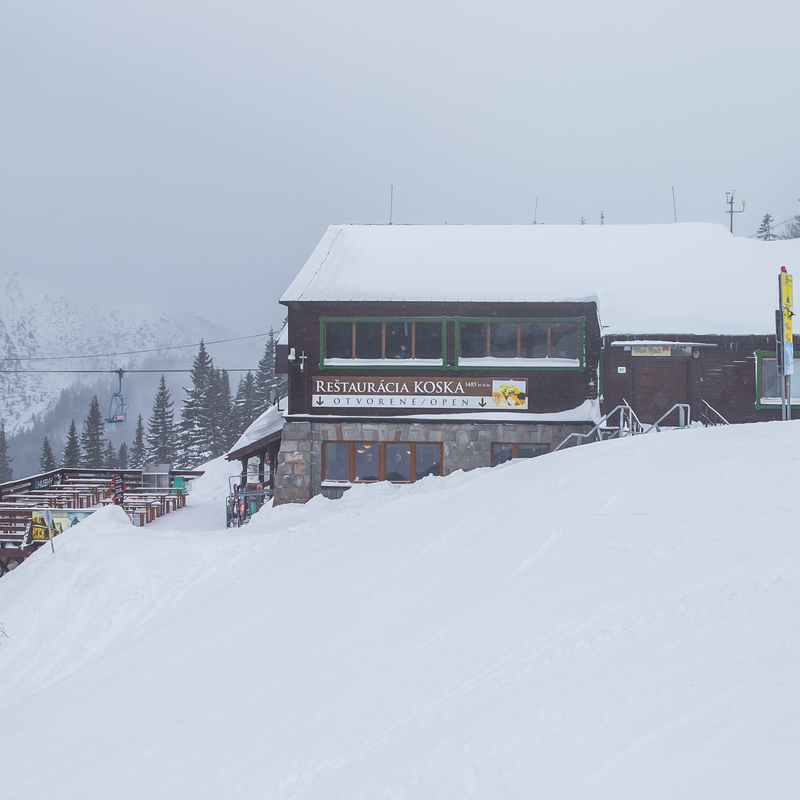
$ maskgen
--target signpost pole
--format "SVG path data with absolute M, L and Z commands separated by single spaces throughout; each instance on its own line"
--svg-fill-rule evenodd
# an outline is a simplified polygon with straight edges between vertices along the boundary
M 793 294 L 792 277 L 783 265 L 779 274 L 779 314 L 780 334 L 776 343 L 778 352 L 778 365 L 782 397 L 782 420 L 791 420 L 791 377 L 793 373 Z

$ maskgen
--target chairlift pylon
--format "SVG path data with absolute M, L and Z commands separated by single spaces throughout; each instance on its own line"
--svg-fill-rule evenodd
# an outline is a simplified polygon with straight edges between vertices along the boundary
M 123 375 L 123 370 L 119 369 L 117 373 L 119 377 L 119 388 L 118 392 L 113 394 L 111 398 L 108 415 L 105 421 L 108 423 L 116 423 L 125 422 L 126 418 L 125 414 L 128 406 L 124 401 L 121 384 Z

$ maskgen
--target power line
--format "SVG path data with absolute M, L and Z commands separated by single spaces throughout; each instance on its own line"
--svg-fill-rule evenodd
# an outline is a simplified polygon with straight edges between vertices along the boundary
M 43 369 L 39 370 L 35 369 L 0 369 L 0 373 L 16 374 L 29 373 L 56 373 L 61 374 L 70 373 L 93 374 L 118 374 L 121 370 L 95 370 L 83 369 L 63 370 Z M 124 374 L 139 373 L 151 373 L 155 374 L 170 373 L 191 373 L 192 369 L 128 369 L 123 370 Z M 242 369 L 237 368 L 231 369 L 226 368 L 219 370 L 226 372 L 251 372 L 255 370 L 252 368 Z
M 73 355 L 50 357 L 30 357 L 8 358 L 0 358 L 0 361 L 47 360 L 62 360 L 92 358 L 96 358 L 157 352 L 195 347 L 199 347 L 200 343 L 197 343 L 175 346 L 109 353 L 86 355 Z M 269 332 L 227 339 L 204 342 L 207 345 L 240 341 L 248 339 L 262 338 L 268 336 Z

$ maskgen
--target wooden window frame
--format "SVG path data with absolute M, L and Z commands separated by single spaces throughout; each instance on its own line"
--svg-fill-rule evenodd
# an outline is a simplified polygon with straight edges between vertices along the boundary
M 439 446 L 439 463 L 440 469 L 439 476 L 442 476 L 443 464 L 443 446 L 441 442 L 420 442 L 392 441 L 388 442 L 368 441 L 343 441 L 327 440 L 322 442 L 321 465 L 321 481 L 325 483 L 345 485 L 368 484 L 386 481 L 386 445 L 393 445 L 408 446 L 410 450 L 410 481 L 389 481 L 398 485 L 404 485 L 416 482 L 416 445 Z M 379 476 L 377 481 L 355 481 L 355 459 L 356 447 L 361 445 L 378 446 L 378 472 Z M 328 445 L 349 445 L 348 474 L 348 480 L 328 480 L 325 475 L 325 450 Z
M 512 456 L 510 460 L 518 459 L 518 448 L 521 446 L 528 446 L 543 447 L 547 450 L 539 455 L 544 455 L 549 453 L 551 449 L 550 443 L 530 442 L 491 442 L 491 466 L 493 467 L 497 465 L 495 462 L 495 446 L 512 446 Z M 504 461 L 503 463 L 508 463 Z

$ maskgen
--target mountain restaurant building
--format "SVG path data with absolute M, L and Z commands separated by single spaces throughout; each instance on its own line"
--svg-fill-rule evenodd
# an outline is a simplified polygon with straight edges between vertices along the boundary
M 720 225 L 690 224 L 638 226 L 331 226 L 281 300 L 288 310 L 288 326 L 277 352 L 289 376 L 288 409 L 277 460 L 275 503 L 304 502 L 317 494 L 338 498 L 352 484 L 385 480 L 403 483 L 547 453 L 574 432 L 586 433 L 617 403 L 628 402 L 650 423 L 677 402 L 689 402 L 695 418 L 728 412 L 730 422 L 775 418 L 777 411 L 764 394 L 769 363 L 768 347 L 780 264 L 800 261 L 799 243 L 737 240 Z

